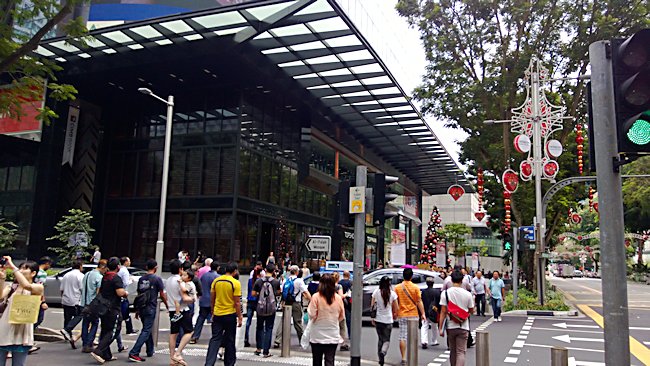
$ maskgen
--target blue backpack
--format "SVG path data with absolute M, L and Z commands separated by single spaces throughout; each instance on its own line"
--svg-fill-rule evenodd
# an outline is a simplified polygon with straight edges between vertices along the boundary
M 282 295 L 282 299 L 286 305 L 292 305 L 295 301 L 296 298 L 294 288 L 294 283 L 295 279 L 288 279 L 284 282 L 283 286 Z

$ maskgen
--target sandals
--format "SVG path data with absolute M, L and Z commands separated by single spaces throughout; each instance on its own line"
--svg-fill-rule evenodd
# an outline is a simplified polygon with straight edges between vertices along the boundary
M 176 365 L 187 366 L 187 363 L 182 357 L 178 356 L 171 356 L 171 358 L 172 364 Z

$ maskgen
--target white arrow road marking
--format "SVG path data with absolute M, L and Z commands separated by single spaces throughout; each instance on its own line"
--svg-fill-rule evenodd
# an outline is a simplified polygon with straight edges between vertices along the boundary
M 629 327 L 630 330 L 641 330 L 650 331 L 650 328 L 646 327 Z
M 569 357 L 568 364 L 570 366 L 605 366 L 606 364 L 602 362 L 579 361 L 573 357 Z
M 565 322 L 561 323 L 556 323 L 552 325 L 563 329 L 567 329 L 568 327 L 575 328 L 585 328 L 596 329 L 600 327 L 596 325 L 582 325 L 568 324 Z
M 599 342 L 604 343 L 604 339 L 591 338 L 587 338 L 571 337 L 567 334 L 564 335 L 551 337 L 554 339 L 567 343 L 571 343 L 571 341 L 575 341 L 594 342 Z

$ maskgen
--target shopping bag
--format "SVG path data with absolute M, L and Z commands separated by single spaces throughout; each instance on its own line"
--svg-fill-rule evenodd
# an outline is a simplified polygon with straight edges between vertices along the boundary
M 309 348 L 310 344 L 310 335 L 312 324 L 312 322 L 309 322 L 304 330 L 302 337 L 300 341 L 301 347 L 305 350 Z
M 10 308 L 9 321 L 10 324 L 33 324 L 37 322 L 41 300 L 41 296 L 37 295 L 24 295 L 14 294 Z

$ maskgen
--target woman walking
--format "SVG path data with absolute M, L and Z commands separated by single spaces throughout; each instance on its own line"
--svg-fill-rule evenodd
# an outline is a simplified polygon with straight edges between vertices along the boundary
M 28 353 L 34 342 L 33 324 L 9 324 L 9 317 L 14 295 L 42 295 L 44 288 L 42 284 L 34 284 L 33 280 L 38 272 L 39 268 L 38 264 L 32 261 L 26 261 L 19 267 L 15 266 L 9 256 L 4 256 L 5 264 L 0 267 L 0 303 L 8 298 L 8 304 L 0 319 L 0 350 L 0 365 L 5 365 L 9 353 L 12 352 L 12 366 L 25 366 Z M 5 284 L 6 275 L 5 268 L 10 268 L 14 271 L 15 282 L 9 286 Z
M 310 337 L 313 359 L 313 366 L 323 366 L 323 355 L 325 359 L 325 366 L 334 366 L 335 353 L 338 345 L 342 340 L 340 334 L 339 324 L 344 318 L 344 307 L 342 299 L 336 292 L 335 279 L 329 274 L 325 274 L 321 276 L 318 292 L 313 296 L 309 305 L 308 310 L 311 326 Z
M 380 280 L 379 288 L 374 291 L 371 298 L 371 309 L 376 308 L 376 314 L 370 314 L 375 315 L 372 319 L 372 324 L 375 326 L 378 337 L 378 347 L 379 365 L 383 366 L 385 357 L 388 351 L 393 323 L 398 311 L 397 294 L 391 287 L 391 280 L 388 276 L 384 276 Z

